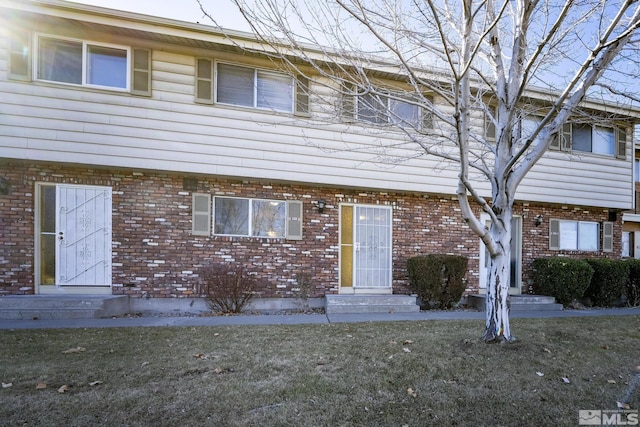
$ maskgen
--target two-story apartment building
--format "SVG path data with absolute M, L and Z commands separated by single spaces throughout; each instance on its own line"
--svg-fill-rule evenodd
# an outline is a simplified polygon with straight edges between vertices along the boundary
M 333 294 L 410 294 L 405 260 L 418 254 L 447 253 L 468 256 L 467 294 L 478 293 L 484 288 L 485 250 L 462 220 L 455 195 L 458 170 L 444 167 L 439 159 L 418 155 L 420 147 L 403 145 L 403 133 L 376 128 L 377 115 L 358 108 L 342 121 L 344 105 L 315 80 L 311 69 L 306 77 L 280 70 L 269 58 L 237 49 L 238 42 L 249 47 L 256 41 L 248 33 L 222 33 L 208 26 L 53 0 L 3 0 L 0 7 L 0 294 L 114 294 L 150 299 L 199 297 L 200 270 L 211 263 L 242 262 L 260 281 L 259 298 L 282 299 L 294 296 L 299 273 L 311 278 L 313 298 Z M 622 245 L 622 212 L 633 207 L 632 129 L 639 112 L 588 102 L 592 111 L 614 111 L 621 121 L 610 127 L 587 123 L 572 126 L 561 150 L 550 150 L 519 187 L 513 227 L 512 293 L 530 293 L 532 260 L 544 256 L 621 257 Z M 395 163 L 379 150 L 381 131 L 394 150 Z M 420 122 L 424 113 L 413 107 L 401 111 Z M 482 112 L 478 112 L 478 126 L 483 126 Z

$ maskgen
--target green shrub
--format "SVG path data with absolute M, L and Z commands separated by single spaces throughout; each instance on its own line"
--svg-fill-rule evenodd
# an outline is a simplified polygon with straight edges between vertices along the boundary
M 533 261 L 533 269 L 534 289 L 536 293 L 555 297 L 556 301 L 564 305 L 569 305 L 575 300 L 582 297 L 589 286 L 594 272 L 593 268 L 584 260 L 579 260 L 563 257 L 550 257 L 537 259 Z
M 465 289 L 464 279 L 467 269 L 468 260 L 465 256 L 434 254 L 412 257 L 406 262 L 411 285 L 426 306 L 432 303 L 439 308 L 447 309 L 458 303 Z
M 204 296 L 207 304 L 213 311 L 224 313 L 239 313 L 247 306 L 254 296 L 257 288 L 257 282 L 255 278 L 247 273 L 242 265 L 238 265 L 223 263 L 212 265 L 204 268 L 201 272 L 201 276 L 203 281 L 201 285 L 201 292 Z
M 587 259 L 587 262 L 594 268 L 594 273 L 589 286 L 585 292 L 585 297 L 589 298 L 594 306 L 611 306 L 614 301 L 622 295 L 629 277 L 629 271 L 630 267 L 629 263 L 624 260 L 602 259 Z
M 626 285 L 625 294 L 627 301 L 628 306 L 640 306 L 640 259 L 631 259 L 627 261 L 629 268 L 629 277 Z

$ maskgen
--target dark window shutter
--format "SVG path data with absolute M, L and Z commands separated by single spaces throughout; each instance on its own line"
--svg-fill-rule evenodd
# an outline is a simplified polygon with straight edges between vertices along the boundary
M 213 104 L 213 81 L 214 71 L 213 62 L 211 59 L 203 58 L 197 58 L 196 63 L 196 95 L 195 102 Z
M 287 211 L 286 234 L 286 238 L 292 240 L 302 240 L 302 227 L 303 205 L 303 201 L 295 201 L 287 201 Z
M 602 247 L 603 252 L 613 252 L 613 238 L 614 222 L 604 222 L 603 225 L 603 249 Z
M 616 151 L 616 157 L 620 159 L 626 159 L 626 142 L 627 136 L 626 131 L 622 128 L 617 128 Z
M 310 116 L 310 94 L 309 89 L 310 87 L 308 78 L 299 74 L 296 78 L 295 107 L 295 114 L 302 116 Z
M 131 93 L 138 95 L 151 96 L 151 51 L 148 49 L 136 48 L 132 48 L 133 56 L 131 63 L 132 63 L 132 86 Z
M 9 59 L 9 72 L 8 77 L 12 79 L 21 80 L 31 80 L 31 37 L 29 32 L 16 30 L 11 33 Z
M 555 219 L 551 219 L 549 222 L 549 250 L 560 250 L 560 224 L 559 220 Z

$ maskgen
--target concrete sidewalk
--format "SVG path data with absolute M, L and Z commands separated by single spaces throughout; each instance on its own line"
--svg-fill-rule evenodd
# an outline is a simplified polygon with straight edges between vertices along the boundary
M 484 320 L 484 313 L 477 311 L 423 311 L 416 313 L 380 313 L 358 314 L 276 314 L 264 314 L 225 316 L 159 316 L 123 317 L 96 319 L 32 320 L 0 320 L 0 329 L 93 328 L 124 327 L 166 327 L 242 325 L 282 325 L 305 324 L 353 323 L 362 322 L 415 321 L 442 320 Z M 548 318 L 640 315 L 640 307 L 633 308 L 619 308 L 553 311 L 531 311 L 515 312 L 511 314 L 511 318 Z

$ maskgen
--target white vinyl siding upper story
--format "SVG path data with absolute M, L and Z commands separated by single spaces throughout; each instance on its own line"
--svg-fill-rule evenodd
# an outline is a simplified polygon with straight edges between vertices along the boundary
M 423 154 L 418 146 L 404 143 L 402 133 L 359 120 L 345 123 L 326 113 L 342 104 L 337 93 L 332 101 L 328 88 L 304 77 L 270 69 L 270 62 L 222 51 L 175 45 L 121 35 L 105 36 L 67 29 L 61 39 L 81 40 L 84 46 L 111 46 L 128 49 L 129 90 L 112 90 L 108 87 L 65 83 L 33 78 L 34 58 L 10 42 L 14 25 L 7 25 L 0 15 L 0 106 L 0 158 L 53 161 L 110 167 L 141 168 L 178 172 L 323 185 L 356 187 L 366 189 L 444 194 L 454 197 L 458 172 L 456 166 Z M 631 156 L 626 152 L 627 162 L 611 156 L 578 156 L 561 151 L 550 151 L 533 169 L 519 187 L 517 198 L 521 200 L 629 209 L 633 198 Z M 215 91 L 215 70 L 218 65 L 228 66 L 226 72 L 245 68 L 253 74 L 254 83 L 262 77 L 273 87 L 287 87 L 287 101 L 279 104 L 285 112 L 275 112 L 270 108 L 261 108 L 255 89 L 249 105 L 220 102 Z M 57 37 L 51 27 L 37 28 L 27 36 L 32 47 L 36 33 Z M 137 25 L 113 17 L 109 23 L 115 27 Z M 478 111 L 475 126 L 483 127 L 483 113 Z M 483 194 L 489 195 L 489 185 L 479 185 Z M 424 112 L 419 112 L 420 126 L 424 126 Z M 407 106 L 407 117 L 417 117 Z M 314 97 L 314 90 L 323 92 L 321 97 Z M 380 147 L 383 140 L 389 142 L 384 149 Z M 249 104 L 248 92 L 242 102 Z M 188 33 L 197 38 L 200 33 Z M 404 107 L 397 110 L 405 115 Z

